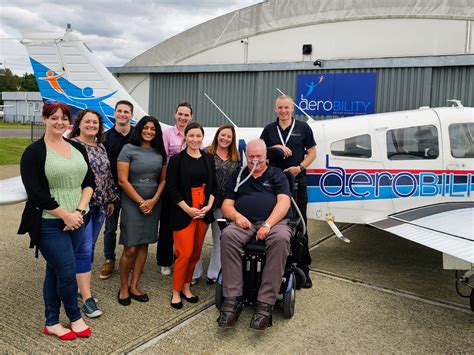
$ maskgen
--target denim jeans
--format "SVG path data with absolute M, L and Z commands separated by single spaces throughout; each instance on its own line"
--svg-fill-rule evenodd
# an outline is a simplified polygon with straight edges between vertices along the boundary
M 84 226 L 72 231 L 63 231 L 64 223 L 61 219 L 42 219 L 41 238 L 39 244 L 39 249 L 47 263 L 43 291 L 45 310 L 46 325 L 51 326 L 59 323 L 59 318 L 61 302 L 71 323 L 81 318 L 81 316 L 77 301 L 77 291 L 75 255 L 84 235 Z
M 83 239 L 76 254 L 76 270 L 78 274 L 82 273 L 86 273 L 91 271 L 94 255 L 95 244 L 97 240 L 103 223 L 105 219 L 105 214 L 101 212 L 100 206 L 91 206 L 89 214 L 89 220 L 85 228 L 85 234 Z
M 107 217 L 105 222 L 104 239 L 104 255 L 106 259 L 115 260 L 116 258 L 115 252 L 116 242 L 116 235 L 121 206 L 120 203 L 114 203 L 114 212 L 111 216 Z

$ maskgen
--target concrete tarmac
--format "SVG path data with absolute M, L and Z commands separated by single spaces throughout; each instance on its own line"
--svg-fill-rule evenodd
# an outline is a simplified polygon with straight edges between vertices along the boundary
M 442 270 L 439 253 L 394 236 L 383 235 L 379 231 L 362 226 L 348 229 L 344 234 L 354 242 L 347 245 L 333 237 L 320 244 L 312 250 L 313 263 L 311 275 L 314 285 L 312 289 L 297 291 L 295 316 L 285 320 L 280 309 L 274 310 L 274 325 L 263 333 L 248 328 L 253 309 L 246 307 L 235 329 L 225 330 L 218 329 L 216 321 L 219 313 L 215 307 L 211 307 L 195 318 L 135 349 L 135 353 L 217 353 L 228 352 L 265 354 L 308 353 L 447 353 L 455 352 L 474 353 L 474 315 L 469 309 L 467 300 L 456 296 L 453 286 L 452 272 Z M 325 226 L 311 223 L 312 229 Z
M 144 305 L 134 301 L 128 308 L 118 305 L 116 298 L 119 283 L 117 271 L 110 280 L 99 280 L 98 273 L 103 260 L 101 236 L 96 247 L 92 289 L 104 313 L 100 318 L 86 320 L 93 330 L 92 338 L 63 343 L 53 337 L 42 335 L 43 317 L 42 286 L 45 263 L 41 256 L 35 260 L 33 250 L 28 249 L 28 236 L 16 236 L 23 204 L 0 207 L 0 244 L 1 248 L 0 273 L 2 288 L 0 295 L 0 353 L 94 352 L 105 353 L 142 352 L 147 353 L 282 353 L 407 353 L 445 353 L 449 352 L 474 353 L 474 314 L 469 310 L 468 300 L 457 296 L 454 290 L 453 272 L 442 270 L 440 253 L 395 236 L 362 226 L 351 227 L 343 233 L 352 240 L 351 244 L 345 244 L 332 237 L 316 245 L 312 251 L 313 262 L 311 274 L 314 282 L 313 289 L 298 291 L 296 295 L 296 310 L 293 319 L 284 319 L 280 309 L 274 311 L 274 326 L 263 332 L 252 331 L 248 326 L 252 313 L 250 306 L 245 309 L 235 329 L 223 331 L 217 328 L 218 311 L 214 306 L 214 288 L 202 282 L 193 288 L 202 300 L 195 305 L 185 303 L 183 310 L 174 310 L 169 305 L 171 278 L 160 275 L 155 264 L 156 246 L 151 247 L 140 285 L 150 296 L 150 302 Z M 331 233 L 326 224 L 312 221 L 309 226 L 312 245 Z M 0 179 L 18 175 L 18 166 L 0 167 Z M 212 240 L 208 236 L 203 250 L 205 261 L 209 258 Z M 60 320 L 67 325 L 63 311 Z M 121 246 L 116 252 L 120 256 Z

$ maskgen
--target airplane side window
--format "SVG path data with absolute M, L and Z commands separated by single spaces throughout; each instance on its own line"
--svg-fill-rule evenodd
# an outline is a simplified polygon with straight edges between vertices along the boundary
M 366 134 L 367 135 L 362 135 L 348 138 L 331 143 L 331 154 L 335 156 L 339 156 L 361 158 L 369 158 L 372 156 L 370 135 Z
M 455 158 L 474 158 L 474 123 L 458 123 L 449 125 L 449 135 L 451 150 L 451 155 Z
M 390 130 L 387 131 L 387 157 L 391 160 L 415 160 L 436 159 L 439 155 L 439 145 L 437 128 L 432 125 L 426 125 L 424 126 L 410 127 L 406 128 Z

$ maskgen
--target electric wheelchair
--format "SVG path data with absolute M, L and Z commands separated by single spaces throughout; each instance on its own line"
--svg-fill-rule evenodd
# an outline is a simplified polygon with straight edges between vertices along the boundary
M 304 236 L 306 231 L 306 226 L 297 205 L 295 201 L 297 187 L 294 176 L 290 173 L 285 173 L 288 179 L 292 196 L 291 201 L 289 224 L 294 229 L 294 234 L 291 240 L 291 250 L 286 265 L 275 307 L 280 306 L 283 310 L 283 314 L 285 318 L 290 318 L 294 315 L 295 307 L 295 291 L 301 288 L 306 281 L 306 277 L 303 271 L 296 266 L 301 256 L 307 242 Z M 261 283 L 263 269 L 265 265 L 266 256 L 265 247 L 265 241 L 257 240 L 253 237 L 244 247 L 242 251 L 243 281 L 243 304 L 253 306 L 257 300 L 258 293 Z M 223 303 L 223 289 L 222 270 L 218 276 L 215 292 L 215 305 L 220 310 Z M 218 222 L 222 231 L 230 222 L 221 218 Z

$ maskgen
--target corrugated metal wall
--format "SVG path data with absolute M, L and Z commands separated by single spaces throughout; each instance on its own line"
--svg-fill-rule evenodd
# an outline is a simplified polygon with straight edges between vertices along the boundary
M 432 106 L 445 106 L 447 99 L 456 99 L 461 100 L 464 106 L 474 106 L 474 66 L 468 67 L 450 67 L 436 68 L 433 72 L 430 100 Z
M 238 126 L 262 126 L 274 119 L 274 102 L 278 94 L 276 87 L 294 98 L 296 87 L 296 79 L 298 74 L 377 72 L 376 113 L 413 109 L 423 106 L 446 106 L 446 100 L 455 98 L 461 100 L 465 106 L 474 106 L 474 66 L 458 66 L 453 67 L 380 68 L 376 69 L 344 70 L 278 71 L 244 72 L 191 73 L 151 74 L 150 99 L 150 113 L 166 123 L 174 124 L 173 113 L 178 102 L 187 99 L 194 105 L 194 119 L 206 126 L 217 126 L 226 122 L 226 118 L 205 98 L 204 93 L 208 94 Z

